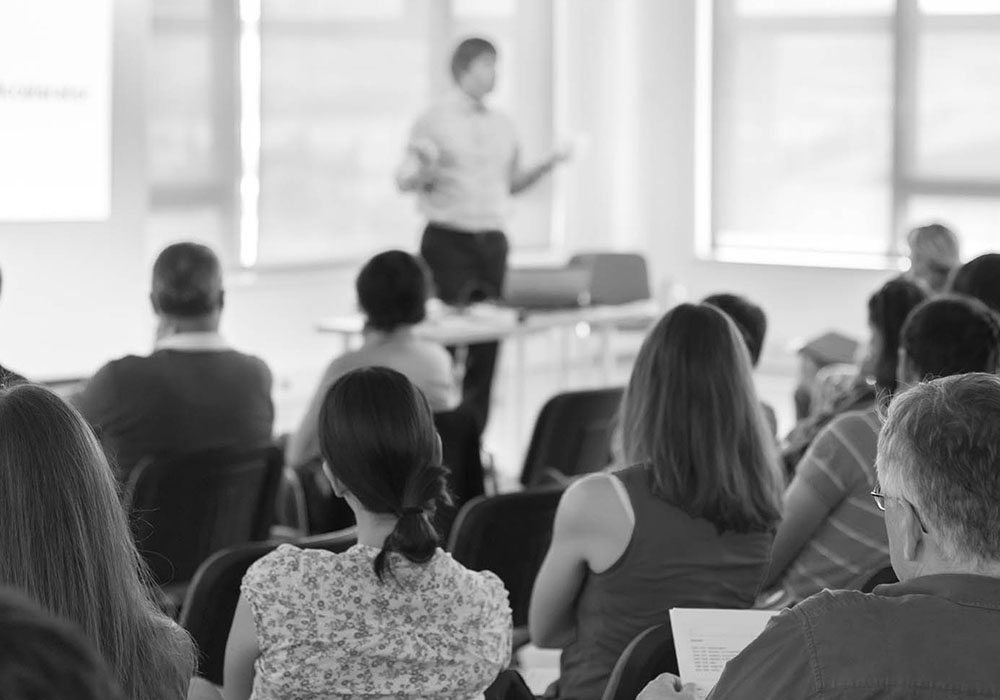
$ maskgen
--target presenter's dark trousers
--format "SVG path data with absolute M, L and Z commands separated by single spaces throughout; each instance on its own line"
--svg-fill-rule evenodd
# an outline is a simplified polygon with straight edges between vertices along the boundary
M 502 291 L 508 252 L 508 243 L 504 232 L 495 230 L 468 232 L 430 222 L 424 230 L 421 243 L 421 255 L 430 269 L 438 297 L 447 304 L 462 306 L 472 302 L 499 298 Z M 498 342 L 470 344 L 467 351 L 463 385 L 463 405 L 475 416 L 481 433 L 485 427 L 489 412 L 492 385 L 498 351 Z M 448 348 L 454 355 L 456 349 Z

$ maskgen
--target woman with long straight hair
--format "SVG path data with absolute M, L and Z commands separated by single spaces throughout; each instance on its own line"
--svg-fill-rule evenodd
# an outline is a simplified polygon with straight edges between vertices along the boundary
M 753 384 L 749 354 L 739 330 L 725 314 L 709 304 L 683 304 L 666 313 L 642 344 L 622 402 L 617 450 L 627 467 L 586 477 L 567 488 L 556 514 L 552 543 L 535 583 L 529 614 L 532 641 L 539 646 L 563 648 L 560 679 L 547 696 L 599 700 L 619 654 L 635 636 L 650 626 L 668 622 L 671 607 L 747 608 L 753 604 L 765 574 L 775 526 L 779 518 L 781 478 L 775 446 Z
M 179 700 L 186 697 L 195 662 L 193 645 L 188 635 L 158 609 L 148 587 L 145 567 L 134 545 L 112 472 L 94 435 L 81 416 L 54 393 L 37 385 L 19 384 L 0 392 L 0 584 L 21 592 L 45 610 L 78 625 L 102 655 L 129 700 Z
M 227 700 L 329 700 L 340 698 L 469 698 L 480 696 L 509 660 L 511 648 L 511 614 L 504 586 L 493 573 L 468 571 L 440 549 L 432 519 L 438 504 L 446 501 L 446 470 L 442 465 L 441 445 L 426 398 L 403 374 L 382 366 L 353 370 L 336 381 L 323 400 L 318 427 L 321 451 L 336 495 L 345 499 L 357 518 L 357 544 L 342 554 L 283 545 L 254 564 L 246 574 L 226 650 L 224 694 Z

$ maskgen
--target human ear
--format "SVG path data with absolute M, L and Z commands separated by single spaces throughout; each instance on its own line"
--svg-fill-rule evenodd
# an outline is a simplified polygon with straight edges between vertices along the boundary
M 922 547 L 926 546 L 925 539 L 927 534 L 923 530 L 914 508 L 908 501 L 900 500 L 898 505 L 901 509 L 900 516 L 901 520 L 903 540 L 902 553 L 906 561 L 912 562 L 917 561 L 919 553 Z
M 322 468 L 323 472 L 330 484 L 335 496 L 339 498 L 344 498 L 348 491 L 344 484 L 334 475 L 325 459 L 322 463 Z

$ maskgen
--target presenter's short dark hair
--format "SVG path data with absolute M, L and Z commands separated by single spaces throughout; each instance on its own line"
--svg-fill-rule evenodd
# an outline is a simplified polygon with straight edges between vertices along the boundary
M 498 53 L 495 45 L 486 39 L 479 37 L 470 37 L 459 43 L 453 53 L 451 61 L 451 71 L 453 78 L 457 81 L 462 74 L 467 70 L 472 62 L 481 55 L 488 54 L 495 57 Z
M 377 255 L 367 262 L 357 277 L 356 288 L 359 304 L 367 319 L 366 324 L 369 328 L 389 332 L 402 325 L 417 324 L 425 318 L 425 306 L 428 296 L 429 274 L 424 264 L 414 256 L 400 250 L 390 250 Z
M 767 318 L 762 308 L 745 297 L 738 295 L 726 293 L 712 294 L 704 299 L 703 303 L 709 304 L 721 310 L 735 322 L 745 340 L 753 367 L 758 364 L 767 329 Z
M 172 244 L 163 250 L 154 262 L 151 299 L 157 311 L 170 316 L 185 317 L 204 316 L 221 308 L 223 304 L 223 291 L 221 267 L 219 260 L 212 250 L 204 245 L 188 242 Z

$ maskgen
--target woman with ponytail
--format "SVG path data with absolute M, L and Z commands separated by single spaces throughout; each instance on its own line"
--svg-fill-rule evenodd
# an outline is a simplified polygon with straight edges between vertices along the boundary
M 471 698 L 482 694 L 508 662 L 511 648 L 511 614 L 504 586 L 493 573 L 467 571 L 440 548 L 432 520 L 437 504 L 447 501 L 446 471 L 441 462 L 441 446 L 427 401 L 405 376 L 388 368 L 373 367 L 352 371 L 335 382 L 322 403 L 318 427 L 324 466 L 338 496 L 344 498 L 356 515 L 358 544 L 342 554 L 283 545 L 250 567 L 245 577 L 226 652 L 224 696 L 228 700 L 306 700 L 355 697 Z

